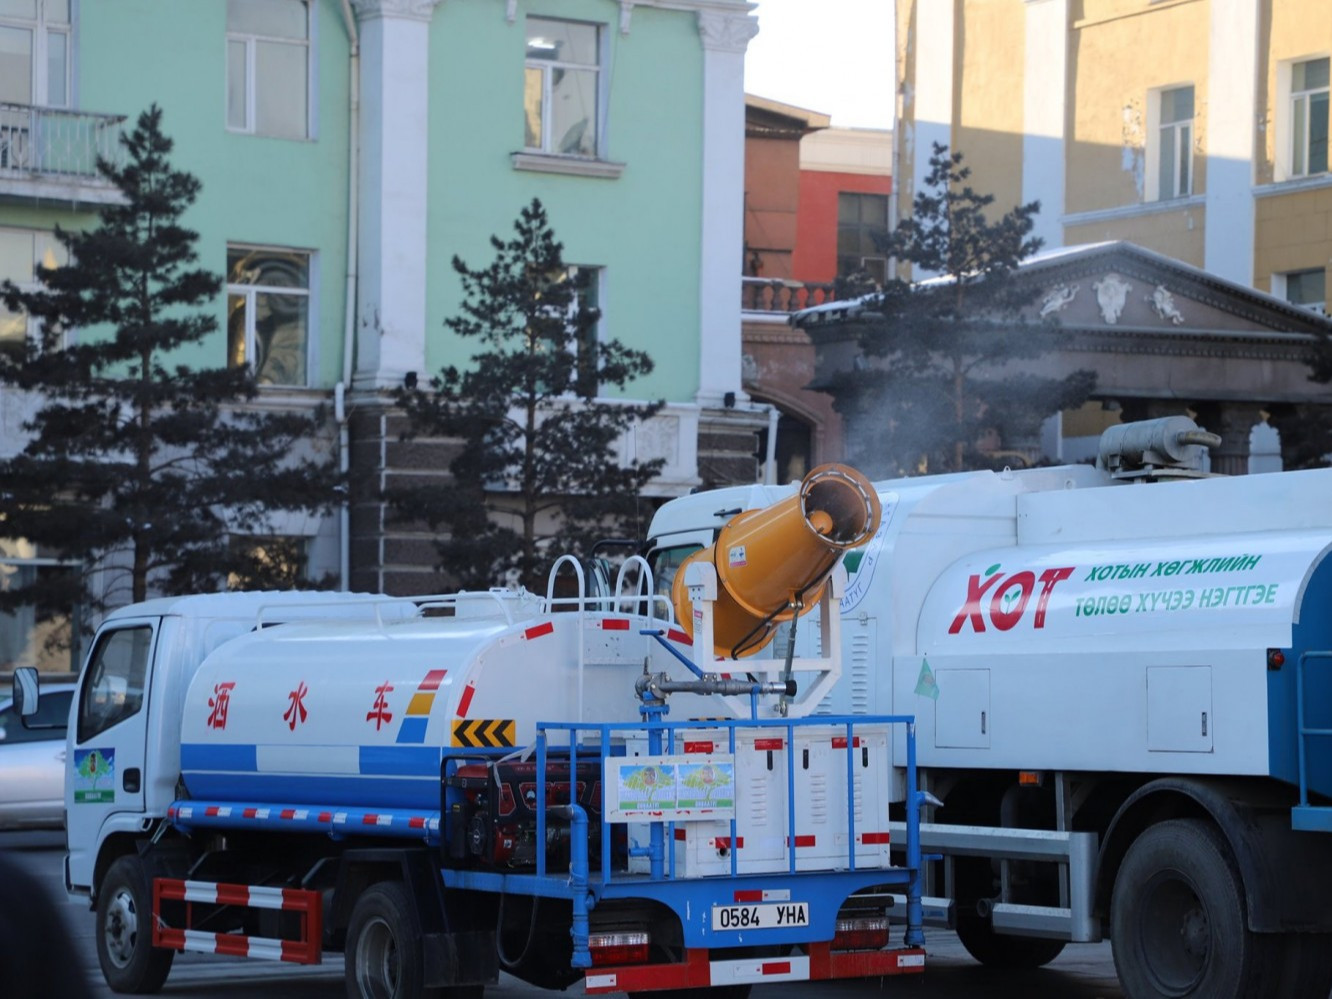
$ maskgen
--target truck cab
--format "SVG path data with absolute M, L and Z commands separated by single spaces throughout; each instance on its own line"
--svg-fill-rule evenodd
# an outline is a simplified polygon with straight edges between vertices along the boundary
M 135 839 L 166 815 L 180 780 L 180 730 L 178 722 L 189 683 L 208 654 L 227 641 L 266 625 L 298 619 L 416 613 L 412 603 L 360 594 L 287 592 L 206 594 L 154 599 L 112 612 L 97 631 L 80 677 L 68 732 L 65 801 L 68 845 L 65 875 L 66 891 L 94 901 L 102 876 L 117 857 L 132 849 Z M 228 692 L 216 691 L 215 710 L 225 716 Z

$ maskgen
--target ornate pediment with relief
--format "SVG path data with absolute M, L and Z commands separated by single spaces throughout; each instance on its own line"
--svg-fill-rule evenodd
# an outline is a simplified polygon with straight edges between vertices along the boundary
M 1112 242 L 1051 250 L 1022 264 L 1017 277 L 1035 286 L 1028 317 L 1033 322 L 1053 322 L 1070 334 L 1057 349 L 1022 363 L 1025 371 L 1060 377 L 1080 368 L 1096 371 L 1098 397 L 1258 398 L 1274 402 L 1302 402 L 1326 399 L 1327 389 L 1309 381 L 1308 357 L 1312 334 L 1332 335 L 1332 319 L 1130 243 Z M 863 357 L 858 340 L 860 330 L 878 321 L 871 299 L 826 304 L 795 315 L 793 324 L 807 332 L 816 350 L 812 387 L 830 391 L 848 370 L 867 364 L 872 367 L 888 362 Z
M 1325 318 L 1246 287 L 1222 280 L 1201 270 L 1125 242 L 1060 249 L 1034 258 L 1019 269 L 1023 280 L 1034 282 L 1040 289 L 1032 309 L 1033 318 L 1053 319 L 1066 329 L 1112 333 L 1172 333 L 1184 338 L 1201 334 L 1222 338 L 1308 333 L 1327 328 Z

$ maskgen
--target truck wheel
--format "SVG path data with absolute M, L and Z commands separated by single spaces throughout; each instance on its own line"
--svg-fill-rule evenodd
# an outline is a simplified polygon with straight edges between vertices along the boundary
M 1033 969 L 1044 966 L 1059 956 L 1067 943 L 1061 940 L 996 933 L 988 920 L 973 916 L 959 916 L 956 931 L 962 945 L 973 958 L 987 967 L 1008 970 Z
M 439 995 L 436 990 L 425 990 L 423 986 L 424 971 L 420 927 L 407 892 L 399 882 L 379 882 L 366 889 L 355 903 L 348 926 L 345 955 L 345 982 L 348 999 L 415 999 L 428 995 Z
M 100 967 L 109 986 L 114 992 L 142 994 L 157 992 L 166 980 L 175 954 L 173 950 L 155 949 L 151 946 L 152 895 L 144 865 L 138 855 L 127 855 L 116 860 L 110 867 L 98 893 L 96 920 L 96 944 Z
M 1247 928 L 1244 888 L 1225 841 L 1209 822 L 1198 819 L 1174 819 L 1149 827 L 1130 847 L 1116 877 L 1111 907 L 1112 947 L 1116 970 L 1127 995 L 1136 999 L 1161 996 L 1218 999 L 1264 994 L 1264 977 L 1282 941 L 1279 936 L 1253 934 Z

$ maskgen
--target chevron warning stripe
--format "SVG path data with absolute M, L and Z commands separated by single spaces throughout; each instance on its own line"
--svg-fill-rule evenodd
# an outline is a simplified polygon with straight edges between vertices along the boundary
M 468 748 L 506 748 L 513 747 L 516 733 L 515 721 L 511 719 L 473 719 L 467 720 L 459 719 L 454 721 L 452 731 L 452 746 Z

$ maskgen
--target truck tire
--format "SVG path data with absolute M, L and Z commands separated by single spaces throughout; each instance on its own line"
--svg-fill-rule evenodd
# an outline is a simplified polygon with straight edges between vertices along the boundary
M 1284 941 L 1280 935 L 1254 934 L 1248 930 L 1244 887 L 1226 842 L 1212 824 L 1202 819 L 1173 819 L 1151 826 L 1131 845 L 1116 876 L 1111 904 L 1112 949 L 1117 973 L 1129 999 L 1153 999 L 1157 997 L 1228 999 L 1264 995 Z
M 109 987 L 119 993 L 145 994 L 157 992 L 166 980 L 175 954 L 173 950 L 155 949 L 151 946 L 152 893 L 144 864 L 137 854 L 119 857 L 109 868 L 98 893 L 96 919 L 96 944 L 100 968 Z
M 1035 969 L 1043 966 L 1058 957 L 1066 945 L 1065 941 L 1046 938 L 1030 937 L 996 933 L 988 920 L 975 916 L 959 916 L 956 931 L 962 945 L 972 957 L 986 967 L 1005 970 Z
M 362 893 L 354 905 L 348 926 L 345 953 L 345 983 L 348 999 L 420 999 L 427 996 L 439 996 L 438 990 L 426 990 L 423 985 L 424 969 L 419 922 L 408 893 L 399 882 L 374 883 Z

